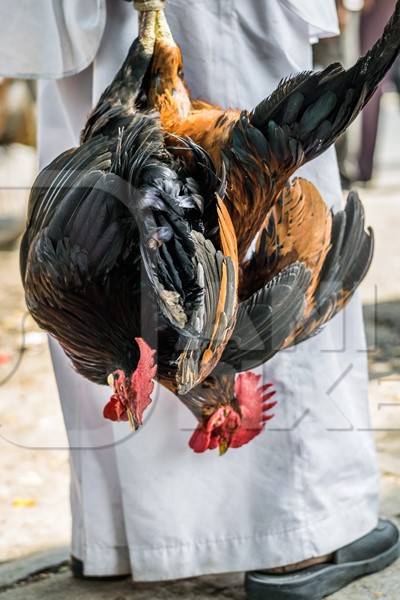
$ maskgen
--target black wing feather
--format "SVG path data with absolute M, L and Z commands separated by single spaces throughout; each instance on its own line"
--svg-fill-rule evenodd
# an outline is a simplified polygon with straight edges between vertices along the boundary
M 278 351 L 282 349 L 286 340 L 298 325 L 303 315 L 305 303 L 305 296 L 310 280 L 310 274 L 303 264 L 295 263 L 283 271 L 247 300 L 239 305 L 238 317 L 234 332 L 228 344 L 220 362 L 231 365 L 237 372 L 255 368 L 273 357 Z
M 250 123 L 264 134 L 273 155 L 282 169 L 294 169 L 306 161 L 311 160 L 326 150 L 351 124 L 369 100 L 382 80 L 393 64 L 400 51 L 400 2 L 398 1 L 392 18 L 387 25 L 383 34 L 374 47 L 351 68 L 347 71 L 339 64 L 334 64 L 319 73 L 305 72 L 288 79 L 283 80 L 276 91 L 253 110 L 250 117 Z M 299 160 L 294 158 L 300 144 L 304 155 L 300 151 Z M 267 160 L 272 160 L 266 153 Z

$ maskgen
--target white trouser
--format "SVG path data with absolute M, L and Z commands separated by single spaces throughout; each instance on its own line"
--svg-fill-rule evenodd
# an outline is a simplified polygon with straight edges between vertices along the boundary
M 231 450 L 221 459 L 216 452 L 196 455 L 188 448 L 189 430 L 196 424 L 188 411 L 167 390 L 156 388 L 153 410 L 143 430 L 131 436 L 127 425 L 104 421 L 101 410 L 109 397 L 110 389 L 97 387 L 76 375 L 56 343 L 50 344 L 71 448 L 73 533 L 73 554 L 84 561 L 86 575 L 106 575 L 131 572 L 137 581 L 156 580 L 280 566 L 328 553 L 362 536 L 375 527 L 378 513 L 378 479 L 375 453 L 369 423 L 365 342 L 360 303 L 356 298 L 344 314 L 339 315 L 318 336 L 295 349 L 281 353 L 263 367 L 264 379 L 274 383 L 279 401 L 275 418 L 264 433 L 240 450 Z M 310 25 L 290 8 L 289 0 L 204 1 L 168 0 L 169 23 L 186 56 L 186 76 L 195 96 L 201 94 L 204 99 L 235 107 L 251 107 L 273 90 L 281 76 L 311 67 Z M 77 144 L 79 131 L 93 103 L 117 70 L 138 27 L 131 7 L 121 0 L 111 0 L 105 35 L 95 63 L 81 74 L 56 82 L 42 82 L 40 89 L 40 151 L 42 167 L 64 149 Z M 303 175 L 315 182 L 330 204 L 340 205 L 341 193 L 333 149 L 303 169 Z

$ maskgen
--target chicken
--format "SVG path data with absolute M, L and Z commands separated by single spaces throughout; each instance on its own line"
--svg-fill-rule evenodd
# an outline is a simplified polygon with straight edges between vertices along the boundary
M 152 55 L 139 39 L 133 46 L 126 61 L 90 116 L 82 135 L 81 145 L 61 155 L 39 175 L 31 194 L 27 225 L 21 247 L 21 271 L 28 308 L 39 325 L 57 339 L 79 373 L 95 383 L 113 385 L 113 395 L 103 414 L 108 419 L 129 421 L 134 428 L 142 424 L 144 411 L 150 403 L 154 376 L 172 391 L 193 387 L 214 369 L 233 330 L 238 302 L 238 272 L 236 240 L 229 216 L 220 197 L 224 195 L 224 181 L 219 179 L 207 154 L 192 142 L 182 140 L 179 147 L 195 157 L 186 163 L 172 155 L 165 143 L 157 115 L 137 111 L 138 95 Z M 214 212 L 217 228 L 212 243 L 202 222 L 205 204 Z M 137 67 L 132 75 L 132 62 Z
M 364 230 L 364 210 L 356 193 L 350 193 L 344 210 L 333 215 L 314 186 L 305 180 L 297 179 L 285 187 L 260 236 L 253 257 L 244 263 L 242 293 L 244 298 L 240 304 L 234 332 L 225 349 L 219 364 L 210 376 L 180 399 L 195 415 L 200 423 L 189 443 L 196 453 L 219 447 L 221 455 L 231 448 L 237 448 L 247 443 L 262 432 L 275 404 L 270 402 L 273 394 L 270 384 L 260 385 L 260 377 L 251 372 L 242 373 L 235 378 L 236 373 L 256 368 L 271 359 L 278 351 L 292 346 L 312 337 L 336 314 L 344 307 L 368 271 L 372 259 L 374 243 L 372 232 Z

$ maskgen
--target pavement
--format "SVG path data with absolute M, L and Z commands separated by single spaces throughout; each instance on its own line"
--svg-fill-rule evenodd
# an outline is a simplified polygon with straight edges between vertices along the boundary
M 24 322 L 25 333 L 22 340 L 21 327 L 25 311 L 18 273 L 18 254 L 15 248 L 0 253 L 0 381 L 7 380 L 0 387 L 0 411 L 2 415 L 0 442 L 2 473 L 0 484 L 0 600 L 166 600 L 180 598 L 187 600 L 244 599 L 243 575 L 228 575 L 157 584 L 136 584 L 129 580 L 117 582 L 77 581 L 72 579 L 68 565 L 70 520 L 68 498 L 68 466 L 67 443 L 45 337 L 28 317 Z M 397 99 L 389 96 L 385 102 L 378 153 L 377 177 L 369 188 L 360 190 L 367 212 L 367 221 L 375 229 L 376 253 L 372 268 L 361 290 L 364 306 L 369 346 L 371 409 L 382 474 L 382 514 L 393 519 L 400 525 L 400 291 L 400 260 L 399 159 L 400 120 Z M 400 561 L 382 573 L 361 580 L 333 596 L 331 600 L 398 600 L 400 596 Z M 8 377 L 17 363 L 18 368 L 12 378 Z
M 60 563 L 64 549 L 47 553 L 42 553 L 7 566 L 3 564 L 3 573 L 0 569 L 0 586 L 0 600 L 175 600 L 245 600 L 246 596 L 243 587 L 243 575 L 239 574 L 204 577 L 178 581 L 150 584 L 137 584 L 128 579 L 121 581 L 86 581 L 73 579 L 65 562 Z M 331 600 L 398 600 L 400 587 L 400 565 L 397 563 L 383 572 L 360 580 L 334 595 L 330 596 Z M 2 575 L 8 577 L 2 580 Z M 19 577 L 24 574 L 24 579 Z

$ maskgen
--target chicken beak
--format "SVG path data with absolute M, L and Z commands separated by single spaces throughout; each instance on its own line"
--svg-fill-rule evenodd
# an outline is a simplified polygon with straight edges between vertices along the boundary
M 135 432 L 139 429 L 139 425 L 137 423 L 131 410 L 128 407 L 127 412 L 129 423 L 133 432 Z
M 114 378 L 113 374 L 110 374 L 107 379 L 107 382 L 109 386 L 113 389 L 114 387 Z
M 219 444 L 219 452 L 220 456 L 222 456 L 226 454 L 229 449 L 229 444 L 227 440 L 222 440 Z

